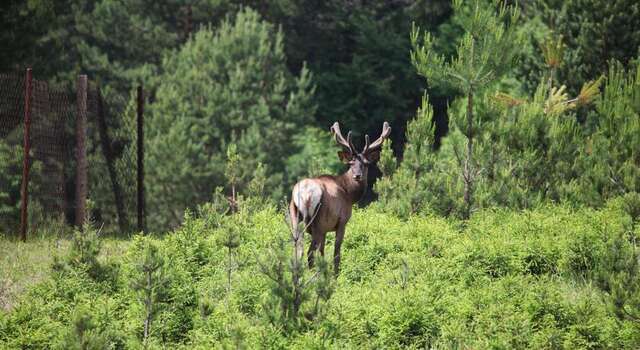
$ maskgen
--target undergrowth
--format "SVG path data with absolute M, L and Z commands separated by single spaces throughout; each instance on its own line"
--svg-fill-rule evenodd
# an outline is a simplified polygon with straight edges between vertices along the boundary
M 242 207 L 237 214 L 220 216 L 210 209 L 189 215 L 179 230 L 160 236 L 134 236 L 125 249 L 99 259 L 100 238 L 89 231 L 76 235 L 67 253 L 51 264 L 48 278 L 30 286 L 9 311 L 0 311 L 0 348 L 68 349 L 73 348 L 161 348 L 194 349 L 227 348 L 500 348 L 543 348 L 547 349 L 638 348 L 640 344 L 639 300 L 637 239 L 639 235 L 636 195 L 614 199 L 600 210 L 550 206 L 524 211 L 495 210 L 476 212 L 469 222 L 430 216 L 415 216 L 405 220 L 372 209 L 356 210 L 345 235 L 341 274 L 336 280 L 331 276 L 329 264 L 321 263 L 314 269 L 303 268 L 300 281 L 304 288 L 298 311 L 290 309 L 292 240 L 282 210 L 271 207 L 253 211 Z M 329 236 L 327 256 L 332 256 L 333 235 Z

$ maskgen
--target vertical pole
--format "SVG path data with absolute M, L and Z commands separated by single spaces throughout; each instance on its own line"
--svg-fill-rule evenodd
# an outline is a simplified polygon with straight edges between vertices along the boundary
M 25 80 L 24 104 L 24 139 L 23 146 L 24 150 L 23 163 L 23 168 L 21 188 L 21 214 L 20 237 L 23 242 L 26 242 L 26 235 L 28 222 L 28 188 L 30 164 L 30 135 L 31 115 L 32 83 L 32 68 L 27 68 Z
M 76 201 L 75 220 L 76 226 L 82 228 L 86 215 L 86 204 L 88 185 L 87 173 L 88 167 L 86 155 L 87 112 L 87 75 L 79 75 L 77 82 L 77 105 L 76 128 Z
M 139 85 L 137 89 L 137 219 L 138 231 L 144 232 L 146 228 L 145 223 L 146 208 L 145 207 L 144 184 L 144 119 L 143 115 L 144 109 L 144 98 L 142 85 Z

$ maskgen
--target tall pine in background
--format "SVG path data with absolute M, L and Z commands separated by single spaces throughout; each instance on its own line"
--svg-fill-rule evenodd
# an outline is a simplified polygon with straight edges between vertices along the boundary
M 486 6 L 481 0 L 465 5 L 463 1 L 457 0 L 453 2 L 454 11 L 458 13 L 459 24 L 464 30 L 464 34 L 456 49 L 455 55 L 447 58 L 439 54 L 434 47 L 435 41 L 432 35 L 427 33 L 420 38 L 420 30 L 414 28 L 411 34 L 412 49 L 411 58 L 419 74 L 427 78 L 429 83 L 435 85 L 450 86 L 464 94 L 466 101 L 466 110 L 461 113 L 455 113 L 452 118 L 454 129 L 465 137 L 465 151 L 461 150 L 458 142 L 452 144 L 462 177 L 464 206 L 460 213 L 463 218 L 469 218 L 473 209 L 475 179 L 480 170 L 474 157 L 474 138 L 482 127 L 480 119 L 474 116 L 474 99 L 493 82 L 509 71 L 515 60 L 519 40 L 513 27 L 519 15 L 516 8 L 497 3 L 492 6 Z
M 314 90 L 309 72 L 304 68 L 298 77 L 292 76 L 287 69 L 283 43 L 283 33 L 265 21 L 253 10 L 245 9 L 222 23 L 218 29 L 203 28 L 179 50 L 167 56 L 162 65 L 164 73 L 159 79 L 155 103 L 149 106 L 150 114 L 146 143 L 148 154 L 146 160 L 150 214 L 158 214 L 149 221 L 161 226 L 179 224 L 185 209 L 210 199 L 215 187 L 225 185 L 224 168 L 226 146 L 233 141 L 237 146 L 237 151 L 244 161 L 239 166 L 238 186 L 249 182 L 259 163 L 265 166 L 267 188 L 272 197 L 278 199 L 283 195 L 283 183 L 286 159 L 297 151 L 293 136 L 312 120 L 316 108 L 311 99 Z
M 535 51 L 523 58 L 523 63 L 517 73 L 522 79 L 529 93 L 534 93 L 540 78 L 546 73 L 545 66 L 539 43 L 551 32 L 557 36 L 562 35 L 566 48 L 560 57 L 565 62 L 557 71 L 557 79 L 567 86 L 567 91 L 576 96 L 583 84 L 603 74 L 607 73 L 610 67 L 610 60 L 615 60 L 628 69 L 633 60 L 640 52 L 640 2 L 633 0 L 603 1 L 599 0 L 537 0 L 525 6 L 524 14 L 533 31 L 529 37 Z

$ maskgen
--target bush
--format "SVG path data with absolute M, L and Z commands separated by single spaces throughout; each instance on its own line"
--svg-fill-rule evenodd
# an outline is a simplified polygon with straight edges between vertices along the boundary
M 234 215 L 187 214 L 184 226 L 162 237 L 134 237 L 121 255 L 107 256 L 98 253 L 95 261 L 102 267 L 120 263 L 107 278 L 96 278 L 84 264 L 51 271 L 52 278 L 33 286 L 10 312 L 0 312 L 0 348 L 66 348 L 85 343 L 117 348 L 140 348 L 143 344 L 145 310 L 142 291 L 131 290 L 131 280 L 141 280 L 140 263 L 152 248 L 162 263 L 163 278 L 156 278 L 164 293 L 159 293 L 148 342 L 148 347 L 189 348 L 236 347 L 255 348 L 584 348 L 637 348 L 640 344 L 637 321 L 623 314 L 637 315 L 637 255 L 633 243 L 637 236 L 637 195 L 631 194 L 610 201 L 600 210 L 551 205 L 525 211 L 487 210 L 477 211 L 469 221 L 417 216 L 401 219 L 373 208 L 355 211 L 346 231 L 342 274 L 326 283 L 308 284 L 299 312 L 293 319 L 281 313 L 291 290 L 262 273 L 262 264 L 279 262 L 268 249 L 283 239 L 282 256 L 286 265 L 292 249 L 283 213 L 270 205 L 254 213 L 243 207 Z M 320 268 L 304 272 L 302 281 L 326 279 Z M 228 238 L 238 234 L 239 239 L 232 250 L 230 266 Z M 290 281 L 290 271 L 284 270 L 284 281 Z M 232 274 L 229 288 L 229 265 Z

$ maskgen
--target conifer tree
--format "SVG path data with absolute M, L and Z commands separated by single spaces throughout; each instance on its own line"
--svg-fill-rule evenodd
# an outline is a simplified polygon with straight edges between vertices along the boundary
M 293 77 L 288 71 L 284 54 L 283 33 L 265 21 L 253 10 L 245 9 L 232 18 L 228 18 L 215 30 L 208 28 L 201 29 L 179 50 L 166 57 L 163 63 L 164 74 L 159 81 L 155 102 L 149 106 L 151 116 L 148 121 L 146 166 L 147 171 L 149 212 L 160 214 L 148 220 L 156 228 L 179 223 L 185 209 L 208 200 L 215 187 L 226 185 L 224 167 L 227 144 L 236 143 L 238 155 L 244 160 L 238 165 L 238 183 L 247 184 L 260 162 L 264 165 L 266 177 L 265 186 L 272 198 L 279 199 L 282 195 L 286 159 L 297 151 L 293 138 L 314 115 L 315 107 L 311 99 L 313 88 L 309 71 L 303 68 L 298 77 Z
M 142 253 L 135 265 L 137 275 L 132 279 L 131 284 L 132 289 L 138 293 L 139 299 L 142 303 L 144 307 L 143 332 L 143 345 L 147 349 L 151 334 L 153 321 L 161 309 L 162 304 L 167 301 L 168 293 L 169 280 L 166 275 L 166 263 L 165 258 L 157 245 L 146 238 L 142 243 Z
M 433 110 L 425 93 L 420 106 L 414 119 L 407 124 L 406 140 L 403 160 L 396 168 L 394 155 L 390 147 L 386 146 L 382 150 L 379 164 L 384 176 L 376 182 L 374 190 L 379 194 L 379 202 L 382 207 L 401 216 L 407 216 L 437 205 L 431 196 L 441 186 L 436 186 L 436 169 L 438 165 L 434 148 L 435 139 L 434 135 L 435 127 L 433 120 Z M 449 194 L 439 198 L 450 198 Z
M 527 6 L 527 13 L 535 27 L 535 32 L 542 33 L 549 31 L 563 35 L 564 48 L 559 56 L 565 63 L 555 71 L 556 78 L 567 86 L 567 92 L 572 95 L 577 95 L 584 84 L 598 76 L 606 74 L 611 67 L 609 62 L 614 59 L 626 69 L 631 68 L 633 59 L 637 56 L 640 43 L 640 34 L 637 29 L 640 25 L 640 4 L 634 0 L 603 1 L 597 0 L 538 0 Z M 525 86 L 533 94 L 540 78 L 546 74 L 543 56 L 533 54 L 524 58 L 526 68 L 521 70 L 521 75 L 526 75 Z M 530 36 L 535 39 L 535 34 Z
M 237 152 L 237 147 L 235 143 L 231 143 L 227 148 L 226 154 L 227 160 L 225 170 L 225 176 L 228 182 L 230 189 L 231 193 L 230 198 L 230 204 L 232 212 L 236 212 L 238 209 L 238 197 L 237 188 L 240 176 L 240 163 L 242 160 Z
M 466 139 L 466 149 L 464 156 L 460 155 L 458 161 L 464 186 L 464 208 L 461 215 L 468 219 L 473 208 L 474 182 L 478 172 L 478 167 L 473 157 L 474 138 L 482 126 L 477 124 L 479 119 L 474 115 L 474 98 L 492 82 L 499 78 L 512 67 L 520 40 L 517 36 L 514 27 L 519 15 L 517 8 L 503 4 L 495 4 L 497 8 L 485 6 L 483 2 L 477 0 L 469 5 L 460 0 L 454 0 L 453 5 L 454 11 L 459 13 L 460 24 L 465 33 L 457 47 L 455 55 L 447 58 L 436 53 L 434 46 L 435 40 L 431 34 L 426 33 L 421 37 L 419 29 L 414 27 L 411 34 L 412 50 L 411 55 L 412 61 L 419 74 L 427 78 L 429 84 L 440 86 L 449 86 L 463 93 L 466 99 L 466 109 L 463 117 L 453 116 L 454 124 L 462 133 Z M 455 144 L 456 155 L 461 153 Z
M 609 198 L 631 192 L 640 192 L 640 124 L 640 65 L 636 64 L 626 70 L 621 63 L 611 62 L 603 92 L 595 101 L 595 111 L 589 112 L 585 125 L 596 130 L 586 140 L 582 154 L 580 167 L 582 175 L 579 184 L 585 194 L 581 201 L 591 205 L 599 205 Z
M 83 307 L 79 307 L 74 311 L 70 329 L 65 335 L 60 344 L 61 348 L 72 350 L 95 350 L 106 349 L 110 346 L 108 337 L 100 332 L 99 326 L 90 312 Z

